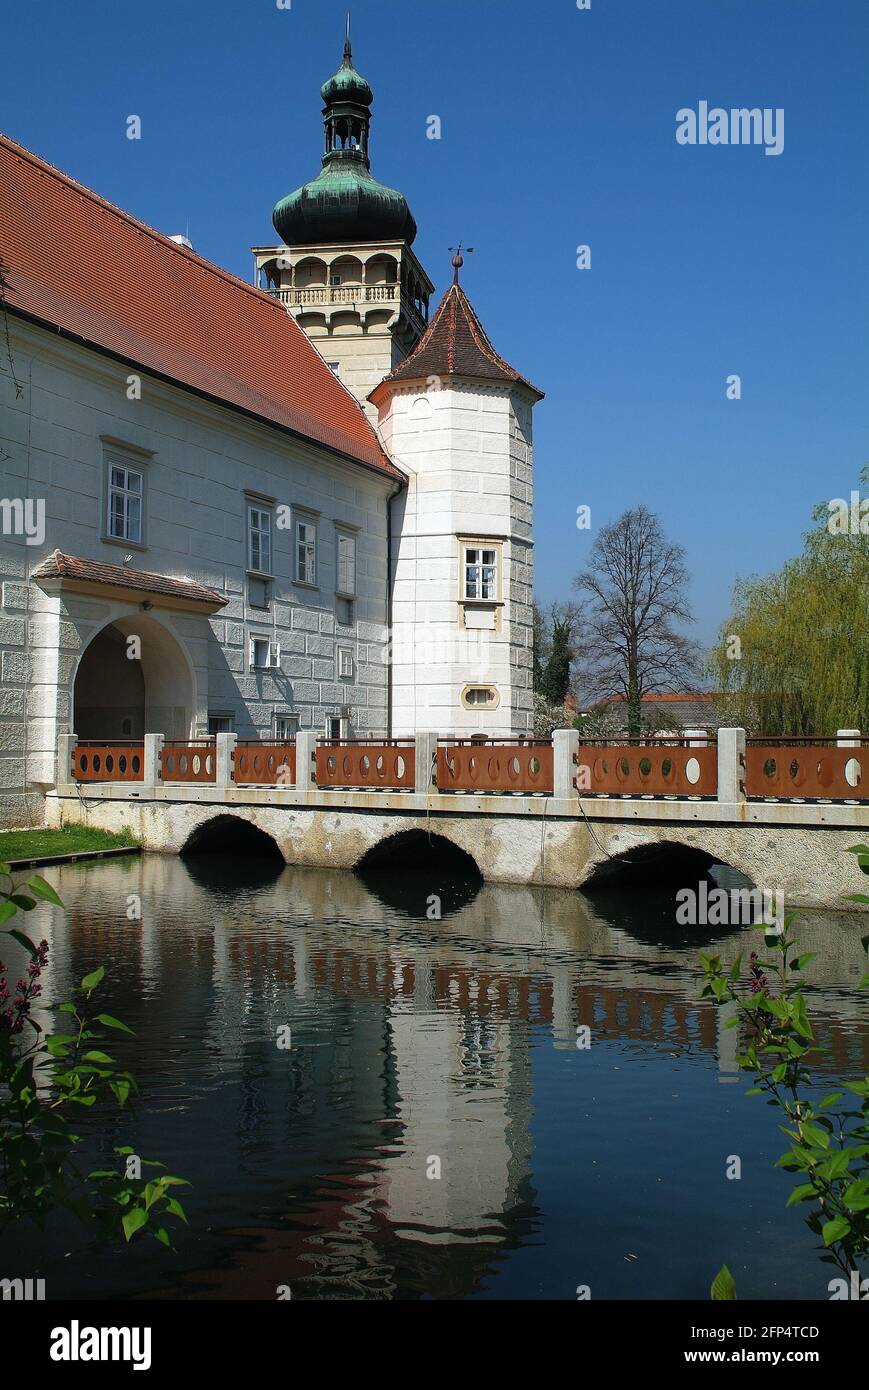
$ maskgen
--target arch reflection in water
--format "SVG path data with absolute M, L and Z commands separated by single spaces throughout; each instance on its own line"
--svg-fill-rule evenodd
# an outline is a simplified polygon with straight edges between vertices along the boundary
M 278 878 L 287 865 L 275 839 L 239 816 L 219 815 L 196 827 L 183 846 L 180 855 L 191 877 L 203 887 L 219 893 L 230 893 L 243 887 L 254 888 L 268 884 Z
M 419 830 L 398 832 L 366 852 L 355 867 L 355 872 L 372 892 L 386 905 L 416 920 L 438 921 L 457 912 L 473 901 L 484 881 L 477 865 L 469 855 L 443 836 Z

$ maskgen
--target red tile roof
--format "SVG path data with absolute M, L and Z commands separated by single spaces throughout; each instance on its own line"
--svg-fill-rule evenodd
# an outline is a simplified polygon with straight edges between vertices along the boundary
M 422 338 L 410 356 L 386 378 L 386 382 L 424 379 L 430 376 L 456 376 L 518 384 L 529 390 L 540 400 L 544 395 L 505 361 L 495 350 L 460 284 L 454 282 L 443 298 Z M 385 385 L 381 382 L 370 394 L 369 398 L 376 401 Z
M 227 595 L 194 582 L 130 569 L 125 566 L 108 564 L 66 554 L 57 549 L 31 574 L 36 581 L 48 579 L 67 579 L 135 590 L 146 593 L 157 594 L 222 608 L 229 602 Z
M 6 268 L 8 305 L 136 365 L 317 442 L 396 479 L 404 477 L 386 457 L 361 406 L 341 384 L 280 302 L 253 288 L 139 222 L 0 133 L 0 256 Z

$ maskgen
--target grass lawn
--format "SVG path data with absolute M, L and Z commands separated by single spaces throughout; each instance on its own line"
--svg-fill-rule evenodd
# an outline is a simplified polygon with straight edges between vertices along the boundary
M 85 826 L 70 825 L 57 829 L 0 831 L 0 863 L 37 857 L 77 853 L 88 851 L 136 845 L 137 841 L 130 831 L 109 832 Z

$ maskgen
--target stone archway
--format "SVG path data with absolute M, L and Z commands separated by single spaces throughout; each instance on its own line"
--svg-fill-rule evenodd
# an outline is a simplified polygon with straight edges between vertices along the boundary
M 188 661 L 175 637 L 157 621 L 139 613 L 114 620 L 94 636 L 80 657 L 73 686 L 73 731 L 83 740 L 139 739 L 146 733 L 161 733 L 168 738 L 187 738 L 190 732 L 194 708 L 193 681 Z M 130 638 L 138 638 L 138 645 L 131 645 Z

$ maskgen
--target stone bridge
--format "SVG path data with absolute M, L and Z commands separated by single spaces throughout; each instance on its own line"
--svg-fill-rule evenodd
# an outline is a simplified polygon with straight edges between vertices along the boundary
M 303 733 L 287 744 L 243 744 L 233 735 L 172 744 L 156 734 L 130 745 L 83 743 L 68 735 L 59 740 L 57 785 L 46 801 L 49 824 L 85 823 L 109 830 L 130 829 L 148 850 L 171 853 L 241 835 L 269 837 L 289 864 L 352 869 L 374 860 L 408 865 L 433 836 L 465 854 L 488 882 L 575 887 L 635 881 L 641 888 L 663 877 L 688 885 L 716 863 L 742 872 L 756 887 L 783 893 L 787 906 L 847 907 L 845 895 L 866 891 L 867 881 L 849 847 L 869 841 L 869 743 L 855 731 L 843 731 L 835 740 L 752 743 L 740 729 L 721 729 L 717 734 L 620 745 L 581 743 L 576 731 L 557 731 L 550 742 L 442 740 L 430 732 L 411 739 L 338 743 Z

